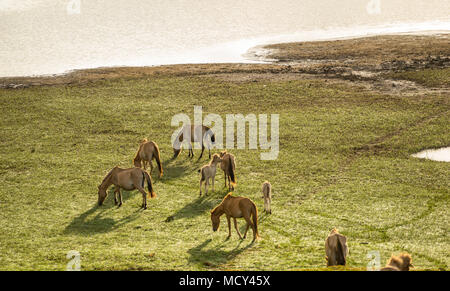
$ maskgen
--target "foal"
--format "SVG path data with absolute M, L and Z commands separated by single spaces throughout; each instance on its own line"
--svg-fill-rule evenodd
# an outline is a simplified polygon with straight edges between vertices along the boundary
M 385 267 L 380 270 L 382 271 L 409 271 L 409 267 L 413 267 L 412 262 L 412 258 L 410 254 L 406 253 L 403 253 L 398 256 L 396 256 L 392 255 L 388 263 Z
M 117 193 L 120 199 L 119 208 L 122 204 L 122 196 L 120 188 L 127 190 L 131 190 L 138 189 L 142 193 L 143 197 L 143 203 L 141 207 L 145 209 L 147 208 L 147 194 L 144 188 L 146 181 L 151 198 L 157 197 L 153 190 L 152 181 L 150 175 L 146 171 L 139 168 L 133 168 L 123 169 L 116 166 L 106 175 L 102 182 L 98 187 L 98 205 L 101 206 L 107 196 L 107 192 L 106 191 L 110 185 L 115 185 L 114 197 L 114 201 L 116 205 L 118 203 L 117 198 Z
M 338 232 L 338 231 L 335 227 L 330 233 L 326 240 L 325 245 L 326 258 L 327 262 L 327 266 L 346 265 L 346 257 L 348 254 L 347 238 Z
M 221 162 L 221 158 L 220 158 L 219 154 L 214 154 L 212 159 L 209 164 L 205 165 L 200 169 L 197 171 L 201 173 L 200 184 L 200 197 L 202 194 L 202 182 L 205 182 L 205 195 L 207 195 L 208 191 L 209 181 L 211 178 L 212 182 L 212 189 L 214 192 L 214 186 L 216 170 L 217 164 Z
M 227 187 L 227 180 L 228 182 L 228 187 L 230 191 L 233 190 L 236 183 L 235 171 L 236 165 L 235 160 L 235 156 L 231 154 L 226 151 L 221 151 L 220 156 L 222 159 L 220 166 L 224 173 L 225 183 L 225 187 Z
M 135 167 L 141 168 L 143 163 L 144 170 L 148 169 L 147 168 L 147 161 L 150 166 L 150 175 L 153 170 L 152 160 L 155 159 L 160 173 L 160 177 L 164 176 L 163 175 L 163 171 L 160 158 L 160 153 L 158 145 L 155 142 L 144 139 L 141 143 L 135 157 L 133 161 Z
M 220 221 L 220 215 L 226 214 L 228 225 L 229 234 L 227 239 L 231 237 L 231 224 L 230 219 L 233 218 L 235 228 L 241 240 L 246 238 L 247 232 L 250 226 L 252 227 L 253 235 L 253 243 L 259 235 L 257 228 L 257 208 L 253 201 L 247 198 L 243 197 L 233 197 L 231 192 L 224 197 L 222 202 L 211 211 L 211 216 L 213 231 L 217 231 L 219 227 Z M 247 221 L 247 225 L 243 238 L 238 228 L 236 218 L 243 218 Z
M 272 194 L 271 196 L 272 187 L 270 183 L 271 182 L 265 181 L 262 185 L 262 191 L 264 202 L 264 211 L 271 214 L 271 206 Z

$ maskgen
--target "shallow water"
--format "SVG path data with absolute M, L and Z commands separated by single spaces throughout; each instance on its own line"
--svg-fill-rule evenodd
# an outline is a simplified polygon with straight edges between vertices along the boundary
M 139 66 L 186 63 L 231 62 L 250 62 L 242 55 L 251 47 L 262 44 L 291 41 L 315 40 L 386 33 L 428 30 L 450 30 L 450 1 L 434 0 L 344 0 L 340 1 L 320 0 L 219 0 L 153 0 L 149 1 L 133 0 L 0 0 L 0 76 L 13 76 L 62 73 L 68 70 L 106 66 Z M 372 5 L 368 3 L 380 3 L 379 8 Z
M 445 147 L 447 148 L 434 149 L 424 150 L 418 153 L 412 155 L 413 157 L 429 159 L 431 160 L 438 161 L 450 162 L 450 147 Z

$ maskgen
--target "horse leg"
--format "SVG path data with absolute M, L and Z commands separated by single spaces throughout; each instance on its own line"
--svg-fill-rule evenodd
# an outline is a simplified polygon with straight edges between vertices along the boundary
M 231 236 L 231 224 L 230 217 L 231 216 L 227 215 L 227 219 L 228 225 L 229 234 L 227 238 L 228 240 Z
M 210 178 L 206 178 L 205 183 L 205 195 L 209 194 L 208 193 L 209 179 Z
M 224 181 L 225 183 L 224 188 L 228 187 L 227 186 L 227 175 L 225 171 L 224 172 Z
M 190 141 L 189 146 L 189 157 L 194 157 L 194 152 L 193 151 L 192 144 Z
M 199 196 L 203 195 L 202 194 L 202 183 L 203 181 L 201 177 L 200 182 L 200 195 Z
M 150 167 L 150 175 L 152 173 L 153 169 L 152 161 L 150 159 L 149 163 Z
M 115 187 L 114 192 L 114 204 L 117 205 L 118 203 L 117 199 L 117 195 L 116 195 L 118 191 L 118 187 L 115 186 L 114 189 Z
M 118 187 L 119 200 L 119 204 L 118 207 L 121 207 L 122 205 L 122 201 L 123 203 L 122 198 L 122 193 L 120 187 Z
M 243 239 L 241 234 L 238 228 L 237 223 L 237 219 L 234 217 L 233 216 L 234 224 L 235 228 L 238 234 L 240 239 Z
M 215 182 L 215 176 L 216 175 L 212 176 L 211 180 L 212 178 L 212 191 L 215 192 L 214 184 Z
M 145 189 L 139 186 L 136 188 L 142 193 L 143 197 L 143 203 L 141 207 L 141 208 L 146 209 L 147 209 L 147 192 L 146 194 Z
M 255 227 L 252 222 L 250 218 L 250 213 L 242 213 L 244 214 L 243 216 L 247 223 L 247 228 L 246 232 L 244 236 L 245 238 L 248 229 L 250 225 L 252 227 L 253 235 L 254 238 L 253 241 L 256 239 L 256 231 Z
M 247 222 L 247 224 L 246 228 L 243 238 L 245 239 L 250 226 Z
M 202 149 L 201 154 L 199 158 L 199 161 L 201 159 L 205 148 L 204 144 L 202 142 Z

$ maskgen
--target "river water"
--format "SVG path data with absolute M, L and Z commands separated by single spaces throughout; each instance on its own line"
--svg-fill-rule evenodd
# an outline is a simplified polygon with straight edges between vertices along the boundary
M 184 63 L 232 62 L 250 62 L 242 55 L 251 47 L 268 43 L 315 40 L 400 32 L 432 30 L 437 31 L 450 31 L 450 0 L 339 0 L 143 0 L 0 0 L 0 77 L 51 74 L 57 74 L 76 69 L 110 66 L 142 66 Z

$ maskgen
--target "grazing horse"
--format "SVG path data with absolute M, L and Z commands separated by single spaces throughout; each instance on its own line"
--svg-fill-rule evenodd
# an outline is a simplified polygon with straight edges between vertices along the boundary
M 253 242 L 259 236 L 257 228 L 257 208 L 253 201 L 247 198 L 243 197 L 233 197 L 231 192 L 224 197 L 222 202 L 211 211 L 211 216 L 213 231 L 217 231 L 219 227 L 220 221 L 220 215 L 226 214 L 228 225 L 229 234 L 227 239 L 231 237 L 231 224 L 230 219 L 233 218 L 235 228 L 241 240 L 246 238 L 247 232 L 250 226 L 252 227 L 253 233 Z M 236 218 L 243 218 L 247 221 L 247 225 L 244 236 L 243 238 L 238 228 Z
M 188 156 L 193 158 L 194 154 L 192 148 L 192 142 L 200 142 L 202 146 L 202 151 L 199 159 L 201 159 L 205 148 L 205 138 L 210 138 L 210 143 L 207 139 L 207 143 L 209 154 L 209 158 L 211 158 L 210 147 L 211 149 L 211 143 L 215 143 L 215 135 L 209 127 L 202 125 L 203 126 L 185 125 L 178 134 L 173 144 L 174 156 L 173 155 L 174 160 L 178 156 L 181 151 L 183 141 L 187 141 L 189 145 L 189 152 Z M 190 135 L 190 137 L 184 137 Z
M 234 155 L 231 154 L 226 151 L 221 151 L 220 156 L 222 159 L 220 166 L 224 173 L 225 181 L 225 187 L 227 187 L 227 180 L 228 182 L 228 187 L 230 191 L 233 190 L 236 183 L 235 170 L 236 166 L 235 159 Z
M 335 228 L 331 230 L 331 231 L 325 242 L 325 250 L 326 254 L 327 266 L 346 265 L 346 258 L 349 252 L 347 244 L 347 238 L 338 232 L 339 231 Z
M 219 163 L 222 161 L 219 155 L 220 154 L 214 154 L 209 164 L 205 165 L 200 169 L 197 171 L 201 173 L 200 184 L 200 197 L 202 194 L 202 182 L 205 182 L 205 195 L 209 194 L 208 193 L 209 180 L 213 181 L 212 182 L 212 189 L 214 192 L 214 187 L 215 177 L 217 165 Z
M 412 262 L 412 258 L 410 254 L 406 253 L 403 253 L 398 256 L 396 256 L 392 255 L 386 266 L 379 270 L 384 271 L 409 271 L 409 267 L 413 267 Z
M 150 175 L 153 170 L 152 160 L 155 159 L 160 173 L 160 177 L 164 176 L 163 175 L 163 169 L 161 164 L 159 147 L 155 142 L 144 139 L 141 143 L 135 157 L 133 161 L 135 167 L 141 168 L 143 163 L 144 170 L 148 169 L 147 168 L 147 161 L 150 166 Z
M 272 188 L 272 187 L 270 183 L 271 182 L 265 181 L 262 186 L 262 191 L 264 202 L 264 211 L 271 214 L 271 206 L 272 194 L 271 196 Z
M 120 199 L 119 208 L 122 204 L 122 195 L 120 189 L 131 190 L 138 189 L 142 193 L 143 197 L 143 203 L 141 207 L 145 209 L 147 208 L 147 194 L 144 189 L 145 183 L 146 181 L 151 198 L 157 197 L 153 190 L 152 181 L 150 175 L 144 170 L 140 168 L 133 168 L 123 169 L 116 166 L 106 175 L 102 182 L 98 187 L 98 204 L 100 207 L 103 203 L 107 195 L 106 191 L 110 185 L 115 185 L 114 197 L 114 201 L 117 206 L 117 193 Z

